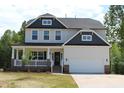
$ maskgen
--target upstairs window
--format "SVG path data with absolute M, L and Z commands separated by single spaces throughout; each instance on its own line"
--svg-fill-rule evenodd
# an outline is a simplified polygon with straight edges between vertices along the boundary
M 44 40 L 49 40 L 49 31 L 44 31 Z
M 92 35 L 82 35 L 82 39 L 81 37 L 82 41 L 92 41 Z
M 42 19 L 42 25 L 52 25 L 52 20 L 50 19 Z
M 38 36 L 37 37 L 38 33 L 36 30 L 33 30 L 32 33 L 32 40 L 37 40 Z
M 55 39 L 57 40 L 61 40 L 61 31 L 56 31 L 56 34 Z

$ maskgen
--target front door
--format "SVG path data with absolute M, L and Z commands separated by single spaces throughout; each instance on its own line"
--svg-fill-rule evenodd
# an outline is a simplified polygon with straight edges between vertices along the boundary
M 54 65 L 59 66 L 60 66 L 60 52 L 55 52 L 55 61 Z

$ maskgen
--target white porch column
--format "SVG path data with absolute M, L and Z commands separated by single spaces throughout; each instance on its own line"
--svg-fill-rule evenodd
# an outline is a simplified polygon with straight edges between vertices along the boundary
M 18 54 L 18 49 L 16 49 L 16 60 L 18 60 L 19 59 Z
M 61 64 L 61 73 L 63 73 L 63 69 L 64 61 L 64 53 L 62 53 Z
M 50 48 L 48 48 L 47 51 L 47 59 L 50 59 Z
M 22 57 L 26 56 L 25 55 L 25 48 L 23 48 L 23 53 Z
M 15 48 L 12 47 L 12 57 L 10 58 L 14 59 L 14 52 Z

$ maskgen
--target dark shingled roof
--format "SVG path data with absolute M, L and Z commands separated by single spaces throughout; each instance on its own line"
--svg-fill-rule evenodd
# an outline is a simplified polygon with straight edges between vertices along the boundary
M 13 46 L 62 46 L 63 43 L 27 43 L 19 44 L 21 43 L 17 43 L 12 45 Z
M 69 28 L 84 28 L 97 29 L 105 29 L 105 28 L 102 24 L 102 23 L 96 20 L 89 18 L 56 18 L 59 20 L 65 25 Z M 41 17 L 48 17 L 46 16 L 51 17 L 55 17 L 55 16 L 48 13 L 41 15 Z M 36 19 L 32 19 L 28 21 L 27 24 L 27 25 L 31 23 L 31 22 L 35 20 Z
M 58 18 L 61 22 L 65 24 L 68 28 L 104 28 L 104 26 L 98 21 L 93 19 L 87 18 Z

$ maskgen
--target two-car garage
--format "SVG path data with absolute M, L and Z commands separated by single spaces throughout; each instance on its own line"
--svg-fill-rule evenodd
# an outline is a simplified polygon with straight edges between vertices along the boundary
M 64 65 L 69 65 L 69 73 L 104 73 L 104 67 L 105 65 L 109 65 L 109 47 L 107 46 L 65 46 L 64 49 Z

